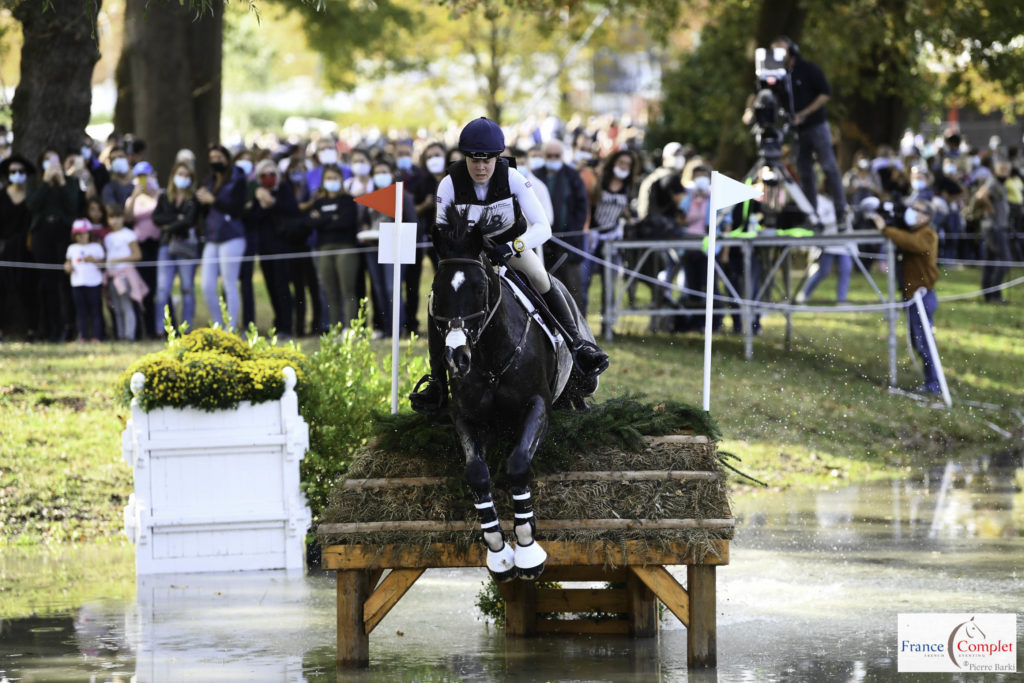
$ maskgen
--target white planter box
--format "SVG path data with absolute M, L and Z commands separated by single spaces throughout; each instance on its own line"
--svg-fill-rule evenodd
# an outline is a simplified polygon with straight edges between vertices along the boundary
M 299 463 L 308 447 L 308 427 L 298 412 L 294 370 L 286 367 L 286 391 L 280 400 L 254 405 L 245 400 L 236 409 L 210 412 L 189 408 L 161 408 L 145 413 L 133 401 L 132 415 L 122 435 L 123 457 L 133 468 L 135 489 L 124 512 L 125 532 L 137 547 L 137 574 L 273 569 L 301 569 L 304 565 L 304 538 L 312 517 L 299 486 Z M 131 382 L 137 395 L 145 379 L 138 372 Z

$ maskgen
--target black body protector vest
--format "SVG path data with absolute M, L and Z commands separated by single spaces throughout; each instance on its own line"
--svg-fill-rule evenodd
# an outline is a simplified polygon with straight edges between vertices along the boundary
M 526 220 L 521 211 L 518 201 L 511 192 L 509 180 L 509 161 L 501 156 L 496 161 L 495 171 L 490 179 L 486 196 L 482 201 L 477 198 L 474 184 L 464 160 L 449 165 L 449 174 L 452 180 L 454 197 L 454 206 L 460 211 L 468 211 L 468 219 L 475 224 L 485 212 L 500 217 L 499 227 L 491 229 L 483 235 L 495 243 L 510 242 L 524 233 L 527 228 Z

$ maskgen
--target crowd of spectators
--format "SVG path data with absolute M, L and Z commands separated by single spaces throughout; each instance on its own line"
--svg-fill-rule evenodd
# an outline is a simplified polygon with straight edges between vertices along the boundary
M 0 273 L 0 333 L 48 341 L 161 338 L 167 306 L 175 323 L 273 327 L 282 338 L 322 333 L 337 322 L 347 326 L 365 297 L 375 335 L 391 335 L 391 298 L 402 297 L 400 329 L 418 333 L 424 320 L 419 307 L 424 259 L 431 258 L 429 246 L 418 250 L 416 263 L 402 267 L 402 291 L 393 293 L 390 267 L 377 264 L 375 241 L 382 215 L 353 201 L 359 196 L 404 181 L 404 220 L 417 222 L 420 243 L 428 239 L 438 183 L 462 155 L 452 146 L 454 129 L 429 134 L 354 128 L 336 134 L 284 140 L 264 134 L 238 145 L 211 144 L 207 150 L 181 150 L 170 168 L 154 168 L 147 158 L 145 140 L 113 134 L 102 144 L 86 137 L 76 150 L 46 149 L 36 160 L 13 154 L 5 130 L 0 136 L 0 239 Z M 602 271 L 586 254 L 605 255 L 601 245 L 610 240 L 695 238 L 693 248 L 668 250 L 640 268 L 651 277 L 685 283 L 688 297 L 652 286 L 653 305 L 696 305 L 705 286 L 707 261 L 699 246 L 708 229 L 710 166 L 699 151 L 676 141 L 647 154 L 642 130 L 627 119 L 577 117 L 567 122 L 548 117 L 506 129 L 507 154 L 532 184 L 551 221 L 554 240 L 545 245 L 543 257 L 586 312 L 590 287 Z M 908 205 L 922 198 L 931 204 L 942 257 L 989 260 L 982 273 L 987 301 L 1002 301 L 1003 261 L 1023 259 L 1024 185 L 1020 156 L 996 142 L 982 150 L 971 148 L 954 133 L 928 141 L 911 134 L 896 147 L 859 152 L 841 179 L 850 219 L 824 222 L 827 229 L 858 228 L 858 206 L 873 198 Z M 718 219 L 721 233 L 758 231 L 761 208 L 756 201 L 742 204 Z M 845 300 L 849 275 L 848 249 L 840 248 L 823 254 L 817 272 L 839 265 L 838 299 Z M 272 319 L 258 321 L 252 280 L 259 263 L 272 311 Z M 731 276 L 743 277 L 726 248 L 716 255 Z M 781 191 L 767 173 L 749 179 L 771 193 Z M 210 319 L 196 320 L 197 283 Z M 829 216 L 829 193 L 817 194 L 819 216 Z M 630 264 L 633 254 L 613 253 L 613 260 Z M 810 278 L 805 297 L 821 282 L 821 275 Z

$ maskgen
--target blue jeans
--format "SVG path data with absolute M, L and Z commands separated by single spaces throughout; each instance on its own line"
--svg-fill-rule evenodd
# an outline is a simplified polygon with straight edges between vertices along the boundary
M 157 288 L 154 302 L 156 319 L 154 330 L 158 338 L 164 334 L 164 308 L 171 303 L 171 292 L 175 275 L 178 275 L 182 301 L 182 308 L 181 315 L 177 320 L 178 324 L 187 323 L 189 328 L 192 329 L 195 308 L 194 277 L 197 265 L 170 255 L 170 246 L 166 244 L 160 246 L 157 257 L 160 263 L 157 267 Z
M 941 389 L 934 360 L 927 343 L 926 333 L 923 326 L 924 322 L 920 317 L 917 305 L 913 304 L 907 310 L 908 323 L 912 346 L 921 358 L 924 377 L 924 385 L 927 390 L 937 394 Z M 934 290 L 928 290 L 923 297 L 923 302 L 927 318 L 927 325 L 932 329 L 934 313 L 937 307 L 937 297 Z
M 846 206 L 841 177 L 834 154 L 832 138 L 827 121 L 815 126 L 798 130 L 798 144 L 797 167 L 801 187 L 812 207 L 817 207 L 817 194 L 814 170 L 814 158 L 816 157 L 824 172 L 829 193 L 833 200 L 837 219 L 841 221 L 844 217 Z
M 834 254 L 823 252 L 818 262 L 818 270 L 807 283 L 804 290 L 805 297 L 809 298 L 811 294 L 830 273 L 834 262 L 838 267 L 837 302 L 842 303 L 847 301 L 852 265 L 852 257 L 848 254 Z
M 71 287 L 72 298 L 75 310 L 76 320 L 79 339 L 90 339 L 97 340 L 101 338 L 103 328 L 101 314 L 102 304 L 101 285 L 94 286 L 75 286 Z
M 221 279 L 229 317 L 227 324 L 233 326 L 238 324 L 240 307 L 239 285 L 240 259 L 245 253 L 246 241 L 245 237 L 239 237 L 219 243 L 207 243 L 204 247 L 201 260 L 201 285 L 205 301 L 208 308 L 211 321 L 224 325 L 220 310 L 219 300 L 218 277 Z

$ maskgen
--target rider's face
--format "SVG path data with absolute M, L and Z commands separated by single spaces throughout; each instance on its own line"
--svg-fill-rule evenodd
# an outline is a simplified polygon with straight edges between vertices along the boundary
M 486 183 L 490 179 L 494 172 L 496 164 L 496 158 L 492 157 L 487 159 L 475 159 L 467 156 L 466 161 L 469 172 L 474 182 L 478 184 Z

